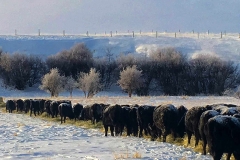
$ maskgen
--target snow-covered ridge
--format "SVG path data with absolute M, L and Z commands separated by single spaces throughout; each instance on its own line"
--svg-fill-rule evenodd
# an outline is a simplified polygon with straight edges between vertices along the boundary
M 18 52 L 29 54 L 36 54 L 41 56 L 45 58 L 50 55 L 55 54 L 63 50 L 67 50 L 71 48 L 74 44 L 79 43 L 85 43 L 89 49 L 93 52 L 94 57 L 104 57 L 106 54 L 106 49 L 110 49 L 112 54 L 117 56 L 121 53 L 133 53 L 146 55 L 160 47 L 173 47 L 184 54 L 186 54 L 189 56 L 195 55 L 201 53 L 211 54 L 215 54 L 224 59 L 231 60 L 240 63 L 240 44 L 239 46 L 240 39 L 238 33 L 222 33 L 222 39 L 220 33 L 216 34 L 210 33 L 211 34 L 205 33 L 186 33 L 176 33 L 176 39 L 175 37 L 175 33 L 158 33 L 157 38 L 155 32 L 153 33 L 136 33 L 134 38 L 131 33 L 119 33 L 110 38 L 109 34 L 105 35 L 105 34 L 90 35 L 89 37 L 82 35 L 74 35 L 58 36 L 54 35 L 32 36 L 24 35 L 26 36 L 0 36 L 0 45 L 3 51 L 11 53 Z

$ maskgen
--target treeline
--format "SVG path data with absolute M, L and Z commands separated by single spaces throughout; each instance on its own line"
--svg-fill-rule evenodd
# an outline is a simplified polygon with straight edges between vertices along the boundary
M 16 53 L 12 54 L 1 52 L 0 59 L 0 75 L 4 86 L 23 90 L 27 87 L 31 87 L 35 84 L 39 84 L 43 82 L 43 77 L 52 69 L 56 68 L 61 76 L 66 77 L 70 77 L 78 83 L 78 85 L 71 83 L 74 87 L 68 86 L 68 88 L 78 87 L 82 90 L 80 81 L 84 74 L 90 73 L 90 70 L 98 73 L 100 86 L 97 88 L 101 90 L 108 89 L 111 85 L 116 84 L 120 85 L 123 90 L 129 93 L 129 96 L 134 93 L 140 96 L 146 96 L 155 90 L 165 95 L 196 95 L 200 94 L 209 95 L 222 95 L 227 90 L 236 88 L 239 84 L 240 80 L 240 73 L 237 65 L 230 61 L 223 60 L 218 57 L 207 54 L 199 54 L 194 57 L 188 57 L 171 47 L 159 49 L 151 53 L 147 56 L 128 54 L 121 54 L 115 58 L 109 49 L 102 58 L 94 58 L 93 54 L 90 49 L 87 48 L 85 44 L 81 43 L 75 45 L 71 48 L 50 56 L 44 59 L 34 55 L 29 55 L 21 53 Z M 65 84 L 67 84 L 66 80 L 65 78 Z M 90 82 L 93 83 L 94 79 Z

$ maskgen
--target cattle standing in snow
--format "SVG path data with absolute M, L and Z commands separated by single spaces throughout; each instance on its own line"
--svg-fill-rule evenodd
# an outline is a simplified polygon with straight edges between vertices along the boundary
M 129 113 L 130 119 L 129 118 L 130 124 L 130 130 L 129 134 L 133 134 L 133 136 L 137 137 L 138 135 L 138 128 L 137 113 L 138 105 L 133 105 L 135 106 L 131 106 L 130 109 Z
M 137 108 L 135 107 L 131 107 L 128 105 L 124 106 L 126 105 L 121 105 L 122 107 L 123 117 L 122 117 L 124 125 L 122 127 L 121 131 L 123 131 L 125 125 L 127 132 L 127 136 L 130 136 L 132 134 L 135 136 L 139 136 L 137 135 L 138 133 L 138 129 L 137 112 Z
M 49 116 L 51 115 L 50 106 L 52 101 L 50 100 L 46 100 L 44 103 L 44 107 L 46 111 L 48 117 Z
M 160 129 L 163 136 L 163 142 L 166 142 L 166 138 L 168 134 L 172 133 L 174 138 L 174 141 L 177 136 L 178 135 L 183 137 L 184 135 L 184 130 L 179 126 L 181 122 L 184 117 L 187 110 L 184 106 L 179 107 L 179 111 L 178 110 L 176 107 L 171 104 L 167 104 L 165 105 L 161 105 L 155 108 L 153 114 L 153 121 L 155 126 L 159 129 Z M 183 133 L 178 133 L 179 131 L 183 132 Z M 180 110 L 181 112 L 181 116 L 179 112 Z M 162 134 L 158 135 L 161 136 L 161 135 Z M 184 126 L 182 127 L 184 128 Z
M 81 112 L 80 117 L 81 120 L 92 120 L 91 111 L 91 105 L 88 105 L 84 106 Z
M 69 103 L 61 103 L 58 107 L 59 114 L 61 118 L 61 122 L 62 125 L 62 121 L 65 121 L 64 122 L 65 124 L 66 117 L 69 117 L 69 119 L 74 119 L 74 115 L 72 107 Z M 64 120 L 63 120 L 62 119 L 64 118 Z
M 17 113 L 18 111 L 22 112 L 24 109 L 24 101 L 22 99 L 18 99 L 16 102 Z
M 195 136 L 195 146 L 197 146 L 199 141 L 201 137 L 199 131 L 199 127 L 198 129 L 200 117 L 201 116 L 203 112 L 207 111 L 209 107 L 209 110 L 212 108 L 208 106 L 208 108 L 206 107 L 195 106 L 197 107 L 193 107 L 187 111 L 185 118 L 185 125 L 186 131 L 188 138 L 188 144 L 190 144 L 190 142 L 192 134 L 196 135 Z
M 50 111 L 52 118 L 57 117 L 58 113 L 58 110 L 59 102 L 55 101 L 52 101 L 50 104 Z
M 185 117 L 188 110 L 187 108 L 182 105 L 178 107 L 177 106 L 178 114 L 178 120 L 177 129 L 177 133 L 179 137 L 183 138 L 186 130 L 185 129 Z
M 203 142 L 203 154 L 206 155 L 206 148 L 207 142 L 206 137 L 204 133 L 204 127 L 210 118 L 212 118 L 220 114 L 218 113 L 220 112 L 218 112 L 214 110 L 210 110 L 203 112 L 200 118 L 199 123 L 199 132 Z
M 7 100 L 6 105 L 6 113 L 8 109 L 9 113 L 12 113 L 13 110 L 16 110 L 16 105 L 14 101 L 12 100 Z
M 31 100 L 30 103 L 30 115 L 31 117 L 33 111 L 35 116 L 36 116 L 36 112 L 38 112 L 38 116 L 40 114 L 39 111 L 40 113 L 39 100 Z
M 92 124 L 94 124 L 98 122 L 102 119 L 103 109 L 104 106 L 103 106 L 99 104 L 96 103 L 90 106 L 90 116 L 92 120 Z
M 41 115 L 45 110 L 46 110 L 45 105 L 44 106 L 46 100 L 42 99 L 40 99 L 39 102 L 39 107 Z
M 144 105 L 139 107 L 138 106 L 137 113 L 137 117 L 139 128 L 140 128 L 139 133 L 139 137 L 141 137 L 143 136 L 142 133 L 144 129 L 145 135 L 149 135 L 147 134 L 150 133 L 150 129 L 149 126 L 153 126 L 153 112 L 155 108 L 155 106 L 152 106 Z
M 123 121 L 122 116 L 123 118 L 123 111 L 121 106 L 116 104 L 117 105 L 110 106 L 104 109 L 103 112 L 103 124 L 105 131 L 105 136 L 107 136 L 108 128 L 110 126 L 111 136 L 114 136 L 114 129 L 115 131 L 115 135 L 121 135 L 121 129 L 124 124 Z
M 73 105 L 73 110 L 75 118 L 75 122 L 77 118 L 79 119 L 81 112 L 83 108 L 83 105 L 82 105 L 78 103 Z
M 24 110 L 26 114 L 30 109 L 30 99 L 25 99 L 24 102 Z
M 240 137 L 239 139 L 240 131 L 240 122 L 238 118 L 230 116 L 225 116 L 219 115 L 212 118 L 210 118 L 204 128 L 204 133 L 206 136 L 207 142 L 209 147 L 210 153 L 213 157 L 214 160 L 220 160 L 222 156 L 223 153 L 229 153 L 229 154 L 233 153 L 235 159 L 240 159 Z M 230 158 L 230 157 L 231 156 L 227 157 Z

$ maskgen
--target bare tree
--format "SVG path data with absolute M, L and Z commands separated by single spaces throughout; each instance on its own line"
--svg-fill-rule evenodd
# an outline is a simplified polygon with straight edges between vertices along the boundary
M 69 77 L 65 77 L 64 82 L 64 86 L 65 90 L 69 92 L 70 93 L 70 97 L 72 97 L 72 93 L 75 88 L 77 87 L 77 83 L 72 76 L 67 76 Z
M 63 91 L 64 89 L 64 84 L 63 86 L 64 78 L 64 77 L 60 75 L 60 74 L 57 68 L 53 68 L 55 69 L 51 69 L 49 73 L 45 74 L 42 79 L 42 85 L 39 86 L 39 88 L 48 92 L 51 94 L 51 97 L 58 97 L 59 93 Z
M 100 82 L 100 74 L 101 73 L 97 72 L 95 68 L 91 68 L 89 73 L 85 73 L 81 72 L 78 78 L 78 85 L 79 89 L 81 89 L 83 91 L 86 98 L 92 97 L 101 90 L 102 86 Z
M 142 71 L 138 70 L 136 65 L 131 66 L 133 67 L 128 66 L 127 68 L 122 70 L 120 73 L 120 80 L 119 78 L 118 83 L 122 89 L 128 93 L 129 97 L 131 97 L 133 92 L 137 89 L 139 89 L 143 84 Z

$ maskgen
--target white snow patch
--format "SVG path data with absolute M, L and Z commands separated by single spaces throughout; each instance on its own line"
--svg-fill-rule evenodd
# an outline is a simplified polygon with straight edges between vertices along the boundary
M 141 138 L 131 137 L 104 137 L 100 131 L 95 129 L 85 129 L 68 125 L 61 125 L 57 123 L 41 120 L 37 118 L 32 118 L 26 115 L 16 114 L 0 113 L 0 159 L 21 159 L 19 160 L 37 159 L 41 160 L 46 159 L 72 159 L 95 160 L 99 160 L 114 159 L 114 157 L 126 156 L 127 153 L 130 159 L 134 159 L 132 154 L 138 153 L 142 154 L 140 159 L 150 160 L 161 159 L 171 160 L 180 159 L 184 157 L 188 159 L 212 160 L 211 156 L 204 156 L 198 153 L 193 152 L 191 149 L 173 145 L 173 144 L 149 141 Z

